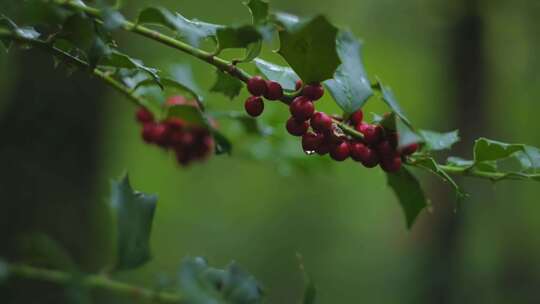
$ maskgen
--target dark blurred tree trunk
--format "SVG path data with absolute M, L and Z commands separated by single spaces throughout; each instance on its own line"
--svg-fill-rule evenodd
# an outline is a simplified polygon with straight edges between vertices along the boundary
M 487 106 L 486 93 L 487 75 L 485 65 L 485 50 L 484 46 L 485 28 L 480 6 L 480 0 L 460 0 L 461 8 L 460 13 L 452 23 L 448 39 L 449 51 L 449 77 L 453 85 L 451 95 L 456 99 L 453 100 L 455 117 L 452 125 L 459 126 L 462 141 L 457 147 L 457 153 L 464 157 L 470 157 L 474 139 L 485 132 L 487 128 L 485 119 Z M 428 240 L 425 245 L 428 253 L 428 261 L 425 265 L 427 273 L 426 278 L 428 282 L 426 297 L 423 303 L 455 303 L 456 290 L 454 290 L 456 275 L 459 268 L 459 239 L 460 217 L 456 215 L 456 199 L 451 190 L 445 184 L 433 190 L 434 214 Z
M 109 249 L 107 213 L 102 203 L 103 199 L 96 197 L 97 154 L 99 141 L 100 114 L 103 105 L 102 101 L 103 87 L 90 80 L 82 73 L 77 73 L 70 77 L 61 69 L 53 69 L 52 57 L 37 50 L 9 55 L 13 58 L 18 58 L 17 76 L 11 100 L 7 100 L 0 117 L 0 192 L 2 196 L 0 207 L 0 256 L 13 261 L 25 261 L 53 267 L 70 267 L 62 251 L 70 257 L 81 271 L 97 271 L 107 263 Z M 0 293 L 8 295 L 9 303 L 62 303 L 54 292 L 42 294 L 37 299 L 35 291 L 28 293 L 15 282 L 4 286 Z

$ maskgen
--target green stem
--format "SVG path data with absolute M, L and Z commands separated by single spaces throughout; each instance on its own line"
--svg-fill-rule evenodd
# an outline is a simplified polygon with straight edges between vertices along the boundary
M 19 278 L 51 283 L 61 285 L 68 285 L 72 282 L 77 282 L 82 286 L 94 290 L 104 290 L 121 296 L 125 296 L 139 299 L 143 299 L 151 303 L 163 303 L 169 304 L 185 302 L 180 294 L 174 293 L 160 292 L 144 288 L 138 287 L 125 283 L 115 281 L 100 275 L 89 275 L 81 276 L 56 270 L 52 270 L 17 264 L 7 265 L 9 276 Z

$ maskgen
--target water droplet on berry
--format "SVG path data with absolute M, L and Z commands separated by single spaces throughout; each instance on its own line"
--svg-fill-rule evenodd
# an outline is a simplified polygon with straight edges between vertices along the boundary
M 316 154 L 316 151 L 312 150 L 314 151 L 304 151 L 306 155 L 310 156 Z

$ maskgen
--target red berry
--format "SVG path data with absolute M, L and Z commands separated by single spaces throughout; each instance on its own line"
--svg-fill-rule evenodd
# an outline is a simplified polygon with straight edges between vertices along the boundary
M 321 145 L 323 143 L 324 137 L 322 134 L 317 134 L 309 132 L 302 136 L 302 145 L 303 149 L 305 152 L 309 152 L 317 150 Z
M 159 123 L 154 126 L 152 135 L 154 140 L 153 141 L 159 145 L 164 147 L 168 145 L 169 143 L 169 130 L 166 124 L 162 123 Z
M 185 126 L 185 122 L 182 120 L 178 118 L 170 118 L 166 120 L 167 127 L 172 130 L 180 130 Z
M 372 168 L 379 164 L 379 159 L 375 151 L 371 149 L 363 144 L 358 142 L 354 143 L 350 146 L 350 153 L 352 158 L 357 161 L 360 161 L 365 167 Z
M 288 119 L 286 124 L 286 128 L 289 133 L 294 136 L 303 136 L 308 131 L 309 125 L 307 122 L 299 122 L 295 119 L 292 117 Z
M 154 141 L 154 128 L 156 124 L 152 123 L 145 123 L 143 126 L 143 128 L 141 134 L 144 141 L 148 143 L 153 143 Z
M 138 122 L 142 123 L 146 123 L 153 122 L 154 120 L 153 114 L 145 108 L 143 107 L 142 107 L 138 109 L 136 113 L 136 118 Z
M 310 84 L 304 87 L 302 94 L 304 96 L 311 100 L 315 101 L 320 99 L 323 95 L 324 94 L 324 90 L 323 86 L 319 83 L 314 83 L 316 84 Z
M 315 108 L 312 102 L 308 99 L 302 96 L 301 96 L 294 99 L 290 106 L 290 112 L 295 119 L 299 121 L 305 121 L 310 119 L 314 113 L 315 109 Z
M 191 156 L 188 150 L 184 148 L 179 148 L 175 150 L 175 155 L 177 160 L 180 165 L 185 166 L 189 165 L 189 164 L 192 160 Z
M 328 154 L 330 150 L 333 146 L 332 144 L 325 140 L 323 140 L 322 144 L 319 145 L 315 150 L 316 153 L 320 155 L 324 155 Z
M 169 106 L 178 105 L 185 105 L 189 103 L 189 102 L 184 96 L 176 95 L 178 96 L 173 96 L 167 99 L 166 103 L 165 104 Z
M 272 81 L 268 81 L 267 83 L 266 81 L 266 91 L 264 95 L 265 98 L 269 100 L 277 100 L 283 97 L 283 90 L 280 84 L 276 82 Z
M 318 112 L 314 113 L 310 120 L 311 126 L 316 132 L 322 133 L 326 133 L 331 131 L 332 127 L 332 118 L 326 114 L 322 112 Z
M 376 148 L 379 156 L 382 160 L 388 160 L 393 158 L 396 156 L 397 152 L 395 149 L 388 140 L 384 140 L 378 144 Z
M 356 130 L 360 132 L 364 135 L 364 141 L 369 144 L 375 144 L 380 141 L 382 133 L 382 128 L 379 126 L 369 124 L 365 123 L 361 123 L 356 125 Z
M 346 141 L 344 141 L 339 144 L 335 146 L 330 149 L 330 154 L 331 158 L 337 161 L 343 161 L 345 160 L 349 157 L 350 153 L 349 143 Z
M 254 96 L 250 96 L 246 101 L 244 105 L 246 111 L 249 115 L 253 117 L 257 117 L 262 114 L 262 113 L 264 109 L 264 104 L 262 98 Z
M 355 126 L 361 123 L 362 123 L 363 119 L 363 112 L 362 110 L 358 110 L 351 115 L 350 119 L 351 123 Z
M 295 89 L 296 91 L 300 90 L 303 86 L 303 84 L 302 79 L 301 81 L 300 79 L 296 81 L 295 85 Z
M 400 149 L 400 152 L 401 154 L 406 156 L 414 154 L 419 148 L 419 144 L 417 143 L 412 143 L 414 144 L 410 144 Z
M 401 169 L 402 163 L 401 157 L 397 156 L 395 156 L 389 159 L 383 159 L 380 164 L 382 169 L 387 172 L 392 173 L 398 172 Z
M 248 90 L 252 95 L 257 96 L 261 96 L 265 94 L 267 89 L 266 81 L 261 77 L 260 76 L 257 76 L 250 78 L 247 83 L 247 86 Z

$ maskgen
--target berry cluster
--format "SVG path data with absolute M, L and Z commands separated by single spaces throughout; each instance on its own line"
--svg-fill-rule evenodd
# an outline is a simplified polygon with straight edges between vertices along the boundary
M 253 117 L 257 117 L 261 115 L 264 110 L 264 104 L 263 100 L 261 96 L 263 96 L 268 100 L 280 100 L 283 96 L 283 90 L 280 84 L 276 82 L 272 81 L 267 81 L 262 78 L 258 76 L 250 78 L 247 84 L 248 91 L 252 94 L 246 101 L 244 105 L 246 111 L 249 115 Z
M 350 157 L 354 160 L 362 163 L 365 167 L 372 168 L 378 165 L 386 172 L 396 172 L 400 170 L 403 158 L 416 152 L 419 148 L 418 144 L 412 144 L 404 148 L 398 149 L 398 133 L 394 130 L 388 130 L 377 124 L 370 124 L 363 121 L 363 112 L 360 110 L 352 114 L 345 122 L 339 117 L 333 117 L 323 112 L 316 111 L 314 102 L 320 99 L 324 93 L 323 85 L 317 83 L 304 86 L 302 82 L 298 81 L 295 88 L 301 93 L 289 105 L 291 116 L 286 123 L 286 129 L 291 135 L 301 137 L 303 150 L 308 154 L 330 155 L 331 158 L 337 161 L 343 161 Z M 258 116 L 263 112 L 264 106 L 261 95 L 267 96 L 268 92 L 273 87 L 278 87 L 282 96 L 281 86 L 272 85 L 259 77 L 254 77 L 248 81 L 248 90 L 253 96 L 249 97 L 245 104 L 245 108 L 248 114 L 254 117 Z M 347 124 L 363 135 L 363 139 L 359 139 L 346 135 L 340 127 L 336 125 L 335 121 L 340 121 Z M 277 94 L 271 96 L 276 98 Z
M 141 134 L 144 141 L 149 144 L 154 144 L 165 149 L 173 151 L 179 164 L 186 166 L 195 161 L 202 161 L 210 156 L 214 148 L 214 141 L 208 129 L 198 126 L 191 125 L 182 119 L 176 118 L 170 118 L 160 121 L 156 121 L 153 115 L 145 108 L 140 108 L 136 114 L 136 120 L 142 124 L 142 130 Z M 195 102 L 190 101 L 181 96 L 175 96 L 170 98 L 166 101 L 165 106 L 181 105 L 198 106 Z

